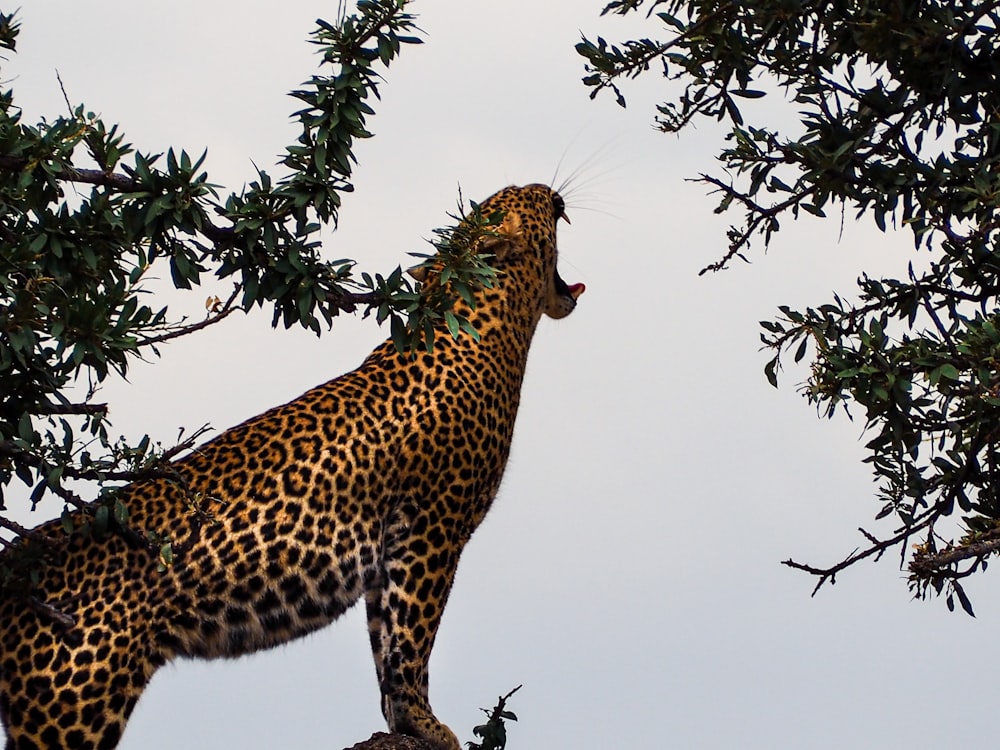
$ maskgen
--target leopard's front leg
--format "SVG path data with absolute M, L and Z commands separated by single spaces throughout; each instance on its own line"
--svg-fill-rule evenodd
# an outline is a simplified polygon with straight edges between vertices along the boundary
M 437 630 L 453 581 L 461 549 L 460 539 L 449 539 L 445 531 L 430 524 L 424 515 L 414 519 L 392 538 L 387 539 L 383 550 L 381 574 L 373 579 L 365 595 L 371 643 L 382 694 L 382 710 L 391 731 L 422 738 L 441 750 L 461 750 L 455 734 L 434 716 L 428 697 L 428 665 Z

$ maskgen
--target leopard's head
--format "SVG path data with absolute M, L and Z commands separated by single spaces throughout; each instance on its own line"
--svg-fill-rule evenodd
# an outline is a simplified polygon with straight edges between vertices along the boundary
M 473 252 L 492 257 L 489 261 L 497 273 L 496 285 L 478 291 L 477 309 L 485 302 L 504 300 L 503 304 L 525 309 L 536 320 L 544 314 L 557 319 L 565 317 L 573 311 L 585 287 L 582 283 L 567 284 L 557 270 L 557 223 L 560 218 L 568 221 L 564 200 L 556 191 L 544 184 L 532 184 L 523 187 L 511 186 L 502 189 L 478 206 L 476 212 L 465 219 L 466 226 L 476 226 L 485 231 L 474 243 Z M 422 294 L 430 294 L 443 282 L 448 261 L 440 253 L 408 272 L 421 283 Z
M 496 236 L 488 238 L 484 245 L 485 251 L 495 254 L 497 271 L 507 277 L 516 278 L 518 282 L 538 295 L 538 301 L 544 314 L 557 319 L 565 317 L 575 309 L 578 297 L 586 290 L 582 283 L 568 285 L 558 273 L 557 222 L 562 219 L 569 223 L 563 198 L 554 190 L 545 184 L 532 184 L 522 187 L 511 186 L 500 190 L 480 206 L 482 215 L 500 214 L 503 218 L 496 230 Z

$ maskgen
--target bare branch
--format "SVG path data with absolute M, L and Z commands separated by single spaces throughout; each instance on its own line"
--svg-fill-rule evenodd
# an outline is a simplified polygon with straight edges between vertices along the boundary
M 1 515 L 0 516 L 0 528 L 4 528 L 12 532 L 19 537 L 25 538 L 49 547 L 57 547 L 65 545 L 65 540 L 49 537 L 27 528 Z
M 930 525 L 933 517 L 929 517 L 911 527 L 907 527 L 890 538 L 879 541 L 863 529 L 858 529 L 868 540 L 873 542 L 870 546 L 860 551 L 856 550 L 839 563 L 828 568 L 819 568 L 797 562 L 791 559 L 781 561 L 783 565 L 820 577 L 812 593 L 813 597 L 825 583 L 834 584 L 836 575 L 843 570 L 864 559 L 874 556 L 879 556 L 890 548 L 898 544 L 922 529 Z
M 68 167 L 55 174 L 57 180 L 81 183 L 110 187 L 121 192 L 140 192 L 145 190 L 138 182 L 123 174 L 93 169 L 80 169 Z M 23 171 L 31 162 L 26 158 L 0 154 L 0 169 L 11 171 Z
M 49 404 L 39 406 L 35 413 L 42 415 L 106 415 L 108 411 L 108 405 L 105 403 L 72 403 L 70 404 Z

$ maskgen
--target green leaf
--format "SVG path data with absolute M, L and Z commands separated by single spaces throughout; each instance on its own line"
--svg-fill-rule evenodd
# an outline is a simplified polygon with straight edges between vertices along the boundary
M 68 506 L 64 506 L 60 516 L 60 524 L 65 533 L 69 534 L 73 532 L 75 527 L 74 523 L 73 516 Z
M 960 374 L 956 367 L 948 362 L 938 368 L 939 373 L 941 377 L 951 380 L 956 381 L 960 379 Z
M 174 560 L 172 545 L 169 541 L 162 543 L 159 549 L 159 556 L 158 571 L 163 572 L 173 564 Z
M 113 511 L 113 516 L 115 521 L 119 526 L 124 527 L 127 525 L 128 519 L 128 511 L 126 506 L 122 500 L 116 498 L 114 502 Z
M 30 494 L 29 500 L 31 505 L 32 510 L 34 510 L 44 494 L 44 493 L 48 488 L 48 484 L 44 479 L 38 482 Z
M 965 593 L 963 588 L 956 581 L 952 584 L 954 589 L 954 593 L 958 598 L 963 609 L 970 617 L 975 617 L 975 615 L 970 601 Z
M 95 511 L 93 523 L 93 533 L 97 539 L 102 539 L 106 534 L 108 528 L 110 517 L 109 509 L 107 505 L 99 505 Z
M 18 436 L 28 444 L 32 444 L 35 439 L 35 435 L 31 415 L 27 412 L 23 412 L 20 417 L 18 424 Z
M 776 356 L 766 364 L 764 370 L 765 375 L 769 383 L 776 388 L 778 387 L 777 376 L 777 369 L 779 365 L 779 358 Z
M 798 363 L 802 360 L 807 350 L 808 344 L 810 339 L 804 335 L 794 355 L 794 362 Z
M 455 314 L 449 310 L 444 312 L 444 317 L 448 330 L 453 338 L 457 339 L 461 330 L 461 326 L 459 321 Z

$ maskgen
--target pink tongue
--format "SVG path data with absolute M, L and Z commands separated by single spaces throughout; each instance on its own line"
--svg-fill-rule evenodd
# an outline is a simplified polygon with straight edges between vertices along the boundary
M 575 300 L 581 295 L 585 292 L 586 288 L 583 283 L 577 283 L 568 286 L 568 290 L 571 297 Z

